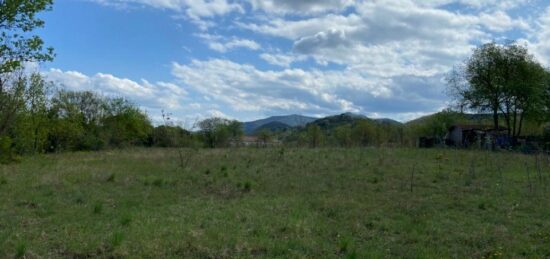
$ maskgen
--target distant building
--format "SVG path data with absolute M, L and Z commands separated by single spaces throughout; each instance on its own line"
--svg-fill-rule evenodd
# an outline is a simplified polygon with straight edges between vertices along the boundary
M 458 124 L 450 127 L 446 136 L 445 141 L 448 146 L 463 147 L 472 147 L 472 146 L 485 149 L 493 149 L 498 146 L 502 148 L 510 146 L 511 142 L 507 134 L 507 128 L 502 127 L 497 130 L 490 126 L 486 125 Z

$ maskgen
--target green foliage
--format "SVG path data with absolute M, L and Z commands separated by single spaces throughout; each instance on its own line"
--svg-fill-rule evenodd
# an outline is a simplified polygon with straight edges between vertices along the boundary
M 107 100 L 107 115 L 102 120 L 102 125 L 103 131 L 106 137 L 106 141 L 110 146 L 117 147 L 124 147 L 134 145 L 141 145 L 145 144 L 152 131 L 152 127 L 147 115 L 142 112 L 132 104 L 124 99 L 119 98 L 115 99 Z
M 366 120 L 360 120 L 354 128 L 353 127 L 352 134 L 353 138 L 358 145 L 362 146 L 366 146 L 374 144 L 375 142 L 379 143 L 383 141 L 380 139 L 376 139 L 376 129 L 375 127 L 370 121 Z
M 342 147 L 350 147 L 354 145 L 353 131 L 352 130 L 351 125 L 342 125 L 344 126 L 337 127 L 335 130 L 334 134 L 338 145 Z
M 49 48 L 43 51 L 43 41 L 38 35 L 32 35 L 32 31 L 38 28 L 43 27 L 44 21 L 38 18 L 38 13 L 50 9 L 54 0 L 1 0 L 0 5 L 0 75 L 12 72 L 20 68 L 24 62 L 36 62 L 49 61 L 53 59 L 53 49 Z M 0 79 L 0 92 L 2 92 L 2 84 Z
M 267 129 L 261 129 L 257 134 L 258 141 L 265 147 L 271 140 L 272 138 L 272 133 Z
M 195 147 L 195 140 L 193 135 L 188 131 L 180 127 L 176 126 L 160 125 L 162 126 L 155 127 L 152 131 L 151 141 L 153 146 L 160 147 Z
M 308 143 L 310 147 L 315 148 L 321 146 L 323 142 L 324 138 L 323 132 L 319 126 L 315 124 L 308 124 L 306 128 L 307 140 Z
M 198 123 L 200 130 L 200 135 L 206 147 L 211 148 L 227 147 L 230 143 L 230 141 L 234 141 L 239 139 L 243 135 L 242 124 L 237 121 L 231 121 L 226 119 L 220 118 L 210 118 L 202 121 Z
M 525 118 L 545 118 L 548 111 L 545 106 L 550 98 L 549 87 L 549 73 L 533 56 L 529 54 L 527 48 L 516 44 L 511 44 L 502 46 L 495 43 L 488 43 L 477 48 L 463 66 L 455 70 L 448 78 L 450 92 L 455 98 L 459 107 L 472 109 L 484 112 L 489 110 L 493 116 L 493 124 L 495 128 L 500 127 L 500 113 L 504 118 L 510 136 L 516 138 L 521 134 Z
M 12 162 L 14 159 L 15 154 L 14 153 L 12 142 L 11 138 L 6 136 L 0 136 L 0 164 L 6 164 Z

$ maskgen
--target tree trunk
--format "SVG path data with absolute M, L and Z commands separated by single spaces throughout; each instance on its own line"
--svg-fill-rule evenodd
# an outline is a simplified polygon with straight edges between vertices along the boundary
M 499 123 L 498 110 L 498 106 L 494 105 L 496 106 L 493 106 L 493 119 L 495 131 L 496 129 L 498 132 L 499 127 Z

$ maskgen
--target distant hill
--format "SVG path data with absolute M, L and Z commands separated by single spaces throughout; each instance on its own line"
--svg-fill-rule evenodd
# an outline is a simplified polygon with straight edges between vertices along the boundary
M 319 126 L 321 128 L 327 130 L 336 128 L 340 126 L 347 125 L 354 125 L 357 121 L 362 119 L 366 119 L 366 117 L 365 116 L 349 113 L 345 113 L 343 114 L 325 117 L 320 119 L 318 119 L 310 123 L 311 124 L 315 124 Z
M 282 132 L 286 131 L 292 128 L 292 127 L 284 123 L 276 121 L 274 121 L 263 125 L 255 129 L 253 133 L 255 134 L 258 133 L 263 130 L 267 130 L 267 131 L 275 133 Z
M 264 125 L 274 122 L 279 122 L 287 125 L 291 127 L 304 126 L 309 123 L 316 120 L 318 118 L 304 116 L 300 115 L 289 115 L 287 116 L 274 116 L 264 119 L 248 122 L 244 122 L 243 125 L 245 134 L 249 135 L 254 133 L 258 128 Z
M 313 121 L 312 123 L 316 124 L 320 127 L 327 130 L 336 128 L 340 126 L 347 125 L 354 125 L 357 121 L 362 120 L 367 120 L 384 125 L 402 125 L 402 123 L 394 120 L 385 118 L 375 119 L 371 119 L 363 115 L 351 113 L 343 113 L 343 114 L 332 116 L 330 116 Z
M 382 118 L 378 119 L 372 119 L 376 122 L 381 124 L 390 125 L 400 125 L 404 124 L 400 122 L 392 119 L 385 118 Z

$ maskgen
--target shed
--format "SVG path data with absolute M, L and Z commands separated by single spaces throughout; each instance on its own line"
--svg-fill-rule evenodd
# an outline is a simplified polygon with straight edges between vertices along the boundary
M 450 127 L 446 136 L 446 144 L 450 146 L 463 147 L 469 147 L 477 144 L 479 148 L 484 148 L 491 149 L 495 147 L 495 145 L 503 146 L 507 144 L 506 135 L 507 128 L 501 127 L 498 130 L 489 125 L 475 124 L 457 124 Z

